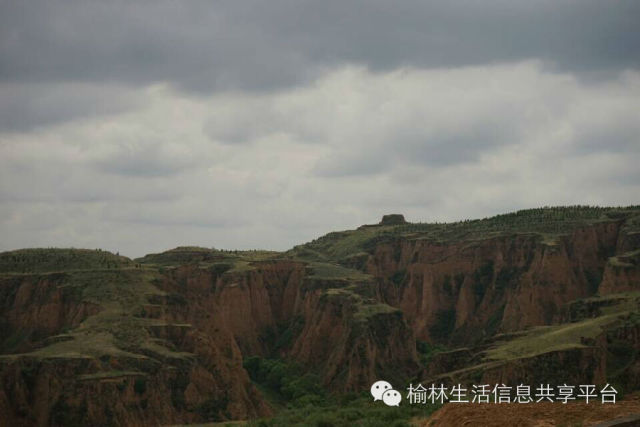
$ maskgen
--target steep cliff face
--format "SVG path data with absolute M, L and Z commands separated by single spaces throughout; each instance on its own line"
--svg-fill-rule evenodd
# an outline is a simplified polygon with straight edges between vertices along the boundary
M 2 425 L 11 426 L 58 425 L 156 425 L 168 423 L 192 422 L 202 420 L 203 412 L 210 411 L 214 419 L 220 416 L 217 411 L 224 410 L 229 411 L 229 416 L 242 417 L 259 414 L 255 412 L 247 413 L 246 404 L 250 397 L 238 392 L 237 378 L 231 376 L 225 380 L 228 388 L 218 389 L 226 384 L 218 378 L 213 377 L 211 371 L 195 363 L 177 368 L 154 366 L 152 370 L 118 371 L 90 358 L 73 358 L 63 357 L 47 360 L 24 357 L 14 360 L 3 360 L 0 378 L 4 386 L 0 393 L 0 407 L 2 411 Z M 235 403 L 230 406 L 227 401 Z
M 305 301 L 302 317 L 302 330 L 294 341 L 288 356 L 308 366 L 319 367 L 326 384 L 343 391 L 359 391 L 367 388 L 378 378 L 405 379 L 416 372 L 418 367 L 414 335 L 406 323 L 401 312 L 385 305 L 377 304 L 363 305 L 359 297 L 345 290 L 334 290 L 329 293 L 312 292 Z
M 640 250 L 636 250 L 623 253 L 610 258 L 605 267 L 602 283 L 599 288 L 600 293 L 605 294 L 624 292 L 630 292 L 638 289 L 638 285 L 640 282 Z
M 62 286 L 68 276 L 62 272 L 55 274 L 27 275 L 19 275 L 0 277 L 0 354 L 25 352 L 34 349 L 43 342 L 46 338 L 77 326 L 88 317 L 100 311 L 100 305 L 88 301 L 84 301 L 74 288 Z
M 569 309 L 569 319 L 557 325 L 533 328 L 514 333 L 497 335 L 476 346 L 435 354 L 419 377 L 428 382 L 475 384 L 591 384 L 603 386 L 607 383 L 613 384 L 618 391 L 629 391 L 637 389 L 640 385 L 637 379 L 640 362 L 637 357 L 640 344 L 639 338 L 640 318 L 640 292 L 588 298 L 571 303 Z
M 608 261 L 615 253 L 618 242 L 620 222 L 609 222 L 581 228 L 569 234 L 549 240 L 534 234 L 505 235 L 484 240 L 443 243 L 421 240 L 402 240 L 377 246 L 366 264 L 367 271 L 375 276 L 388 279 L 379 289 L 383 299 L 404 312 L 417 337 L 424 340 L 464 342 L 474 337 L 481 338 L 501 331 L 506 332 L 518 330 L 531 326 L 552 324 L 560 320 L 568 302 L 593 295 L 597 292 L 608 293 L 638 289 L 637 268 L 633 267 L 615 269 Z
M 170 296 L 158 299 L 163 316 L 172 316 L 173 321 L 190 323 L 200 330 L 214 336 L 222 329 L 231 333 L 244 355 L 267 355 L 273 350 L 274 338 L 280 329 L 285 328 L 300 311 L 303 297 L 302 286 L 305 266 L 301 263 L 284 260 L 276 262 L 257 262 L 253 268 L 242 271 L 229 271 L 221 273 L 196 266 L 183 266 L 167 271 L 158 286 Z
M 634 375 L 637 369 L 633 314 L 638 312 L 638 306 L 631 303 L 631 309 L 622 303 L 640 292 L 640 249 L 638 209 L 632 208 L 618 211 L 569 212 L 553 209 L 520 213 L 470 223 L 431 225 L 365 226 L 353 231 L 330 234 L 295 250 L 298 256 L 320 256 L 366 272 L 375 278 L 377 299 L 401 310 L 418 340 L 464 347 L 435 355 L 418 378 L 476 382 L 507 381 L 512 383 L 549 381 L 564 378 L 568 381 L 602 383 L 613 380 L 626 390 L 638 387 L 626 380 L 626 375 Z M 633 317 L 622 330 L 617 327 L 626 316 Z M 553 330 L 537 330 L 526 332 L 533 327 L 547 327 Z M 626 334 L 624 339 L 611 338 L 616 334 Z M 613 306 L 621 309 L 610 315 Z M 624 366 L 623 370 L 611 366 Z
M 310 273 L 305 263 L 283 260 L 254 263 L 255 270 L 217 274 L 195 267 L 181 267 L 167 274 L 159 288 L 182 296 L 187 300 L 182 309 L 163 310 L 181 316 L 171 319 L 176 322 L 188 322 L 199 330 L 211 335 L 218 334 L 221 329 L 229 330 L 245 356 L 277 356 L 290 358 L 319 373 L 325 385 L 335 390 L 360 390 L 371 384 L 384 371 L 396 378 L 405 378 L 416 372 L 418 367 L 413 334 L 400 311 L 366 298 L 345 287 L 344 280 L 314 280 L 307 277 Z
M 158 405 L 174 421 L 243 418 L 270 413 L 262 399 L 255 391 L 242 367 L 243 358 L 255 356 L 292 358 L 321 377 L 325 386 L 334 390 L 361 390 L 386 371 L 393 378 L 406 378 L 418 370 L 413 334 L 400 311 L 380 302 L 356 287 L 373 290 L 374 284 L 361 277 L 355 282 L 343 276 L 351 270 L 338 269 L 337 276 L 324 277 L 307 263 L 283 259 L 238 264 L 190 264 L 121 270 L 6 276 L 3 287 L 3 321 L 12 335 L 3 340 L 12 345 L 2 348 L 12 355 L 4 370 L 21 369 L 21 360 L 50 361 L 63 364 L 78 357 L 98 361 L 59 381 L 73 388 L 81 376 L 83 384 L 93 381 L 124 384 L 133 381 L 153 382 L 155 390 L 171 390 L 172 404 L 157 399 L 152 403 L 144 396 L 145 405 Z M 138 419 L 141 423 L 154 422 L 154 410 L 140 411 L 150 418 Z M 170 374 L 159 372 L 154 363 L 168 364 Z M 7 405 L 29 405 L 30 399 L 20 402 L 12 397 Z M 76 416 L 90 419 L 83 408 Z M 20 396 L 11 390 L 5 396 Z M 215 408 L 206 412 L 207 404 Z
M 640 316 L 636 313 L 627 316 L 624 322 L 618 327 L 610 331 L 606 335 L 606 347 L 607 353 L 606 362 L 608 376 L 608 380 L 614 381 L 624 390 L 636 390 L 640 389 L 640 359 L 637 354 L 640 354 Z
M 10 332 L 2 347 L 4 354 L 0 358 L 0 425 L 153 425 L 211 420 L 240 419 L 268 415 L 270 410 L 252 385 L 242 366 L 243 357 L 232 333 L 223 327 L 211 333 L 188 324 L 177 309 L 184 306 L 185 298 L 161 292 L 153 283 L 162 283 L 164 276 L 151 270 L 133 269 L 86 270 L 63 274 L 5 275 L 2 281 L 2 322 Z M 156 304 L 164 299 L 178 304 Z

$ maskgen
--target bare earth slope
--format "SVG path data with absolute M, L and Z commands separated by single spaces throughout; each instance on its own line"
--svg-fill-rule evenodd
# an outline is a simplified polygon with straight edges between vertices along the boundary
M 598 426 L 608 421 L 616 420 L 620 422 L 626 420 L 628 424 L 622 426 L 628 427 L 640 424 L 640 396 L 633 395 L 614 405 L 590 404 L 571 402 L 565 405 L 548 402 L 532 404 L 483 404 L 473 405 L 461 404 L 457 405 L 453 404 L 446 405 L 427 420 L 416 421 L 415 425 L 420 427 L 443 426 L 492 427 L 501 427 L 505 426 L 520 427 L 580 426 L 587 427 Z

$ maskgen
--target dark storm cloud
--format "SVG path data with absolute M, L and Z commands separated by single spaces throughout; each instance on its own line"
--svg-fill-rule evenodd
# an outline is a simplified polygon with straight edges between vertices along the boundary
M 348 62 L 361 64 L 375 70 L 387 70 L 400 66 L 447 67 L 538 58 L 560 69 L 590 74 L 640 66 L 637 42 L 640 38 L 640 2 L 634 1 L 468 1 L 446 2 L 405 1 L 235 1 L 112 1 L 108 2 L 43 0 L 26 2 L 2 1 L 0 17 L 0 79 L 5 82 L 26 81 L 113 81 L 139 84 L 166 80 L 181 88 L 193 91 L 208 91 L 220 89 L 266 89 L 289 86 L 304 81 L 329 67 Z
M 81 118 L 116 113 L 139 105 L 139 100 L 129 91 L 113 87 L 71 83 L 59 84 L 40 83 L 42 84 L 6 83 L 0 85 L 0 131 L 20 132 L 76 118 Z

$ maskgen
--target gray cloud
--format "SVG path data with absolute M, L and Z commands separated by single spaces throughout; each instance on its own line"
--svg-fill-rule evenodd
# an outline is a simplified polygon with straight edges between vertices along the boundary
M 460 127 L 455 129 L 445 129 L 439 130 L 432 134 L 423 134 L 411 132 L 411 129 L 401 130 L 393 141 L 401 155 L 407 160 L 414 163 L 427 165 L 435 167 L 445 167 L 454 164 L 475 161 L 481 154 L 494 149 L 498 146 L 509 143 L 514 143 L 519 140 L 516 130 L 511 128 L 514 123 L 506 120 L 502 123 L 460 123 Z
M 640 3 L 629 0 L 611 3 L 592 0 L 577 2 L 568 0 L 531 2 L 494 0 L 489 2 L 381 1 L 330 1 L 324 2 L 277 0 L 268 2 L 223 0 L 213 3 L 201 0 L 178 3 L 171 1 L 96 1 L 39 0 L 27 2 L 3 1 L 0 9 L 0 131 L 20 131 L 86 116 L 114 113 L 134 106 L 135 98 L 125 94 L 124 88 L 164 82 L 193 94 L 205 95 L 221 91 L 261 91 L 280 90 L 305 84 L 344 64 L 358 64 L 380 73 L 402 67 L 447 68 L 537 59 L 553 70 L 570 72 L 586 78 L 609 78 L 624 69 L 639 68 L 640 60 L 636 45 L 640 32 L 636 19 L 640 14 Z M 204 129 L 220 142 L 237 143 L 252 137 L 235 125 L 232 129 L 213 120 Z M 290 119 L 276 116 L 264 119 L 265 126 L 276 126 Z
M 179 87 L 198 92 L 225 89 L 268 89 L 285 87 L 307 81 L 328 68 L 345 63 L 361 64 L 375 70 L 389 70 L 401 66 L 436 68 L 472 65 L 537 58 L 561 70 L 590 73 L 639 67 L 640 57 L 636 48 L 640 35 L 637 19 L 640 14 L 640 3 L 630 0 L 616 2 L 552 0 L 534 2 L 497 0 L 488 2 L 382 1 L 242 1 L 227 0 L 214 2 L 120 1 L 115 2 L 43 0 L 26 2 L 3 1 L 0 22 L 0 80 L 4 82 L 29 81 L 113 81 L 140 84 L 166 80 Z
M 157 144 L 149 144 L 142 147 L 118 147 L 117 151 L 113 152 L 96 162 L 98 169 L 106 173 L 136 177 L 141 177 L 170 176 L 181 172 L 191 167 L 197 166 L 198 161 L 188 153 L 172 153 L 170 149 L 167 145 Z
M 0 143 L 0 228 L 2 249 L 29 246 L 71 246 L 102 247 L 135 256 L 183 244 L 223 247 L 285 249 L 331 230 L 348 228 L 377 221 L 382 214 L 399 211 L 414 221 L 449 220 L 490 215 L 517 208 L 558 204 L 635 204 L 640 190 L 636 160 L 640 129 L 636 126 L 640 87 L 640 73 L 628 72 L 603 82 L 584 82 L 568 74 L 552 73 L 534 60 L 521 63 L 433 70 L 408 68 L 378 74 L 365 68 L 349 67 L 332 70 L 310 85 L 268 93 L 219 94 L 208 97 L 191 97 L 165 87 L 150 88 L 138 109 L 2 136 Z M 223 144 L 202 130 L 212 123 L 229 134 L 243 135 L 241 144 Z
M 374 222 L 384 213 L 401 212 L 413 221 L 452 220 L 490 215 L 514 209 L 553 204 L 637 204 L 640 185 L 637 164 L 640 135 L 640 56 L 635 48 L 640 36 L 640 3 L 560 0 L 524 1 L 291 1 L 86 1 L 39 0 L 24 2 L 0 0 L 0 236 L 0 249 L 34 246 L 101 247 L 135 256 L 185 244 L 231 248 L 287 248 L 327 232 Z
M 21 132 L 30 130 L 36 127 L 43 127 L 78 118 L 83 118 L 113 114 L 139 107 L 143 101 L 139 93 L 134 90 L 108 84 L 99 85 L 79 83 L 37 83 L 33 84 L 19 83 L 5 83 L 0 85 L 0 131 L 11 132 Z

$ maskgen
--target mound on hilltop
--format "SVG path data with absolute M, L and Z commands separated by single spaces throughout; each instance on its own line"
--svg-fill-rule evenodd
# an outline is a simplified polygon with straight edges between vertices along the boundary
M 407 224 L 407 222 L 402 214 L 388 214 L 383 216 L 381 221 L 380 221 L 379 225 L 400 225 Z

